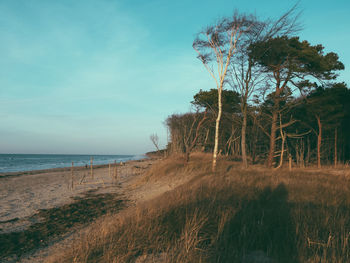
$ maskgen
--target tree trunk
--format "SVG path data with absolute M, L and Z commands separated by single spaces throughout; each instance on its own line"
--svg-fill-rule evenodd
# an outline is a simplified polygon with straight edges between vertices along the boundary
M 288 157 L 289 157 L 289 171 L 292 171 L 292 157 L 290 153 Z
M 318 132 L 317 149 L 317 167 L 320 168 L 321 168 L 321 151 L 322 135 L 322 124 L 319 116 L 316 116 L 317 121 L 318 125 L 319 132 Z
M 243 167 L 246 168 L 248 167 L 246 151 L 246 136 L 247 118 L 247 109 L 246 104 L 243 109 L 243 120 L 241 132 L 241 147 L 242 155 Z
M 257 153 L 258 135 L 258 125 L 256 123 L 256 118 L 254 118 L 253 127 L 253 134 L 252 138 L 253 138 L 251 142 L 250 143 L 250 151 L 252 159 L 252 163 L 255 164 L 256 162 Z
M 277 127 L 277 123 L 276 125 L 277 119 L 277 111 L 274 111 L 272 114 L 272 121 L 270 135 L 270 145 L 268 159 L 268 167 L 272 167 L 273 163 L 275 148 L 276 133 Z
M 304 139 L 301 139 L 301 150 L 300 154 L 301 160 L 300 159 L 301 164 L 301 168 L 305 168 L 305 162 L 304 158 L 305 154 L 305 143 Z
M 279 165 L 275 168 L 277 169 L 281 167 L 282 167 L 283 163 L 284 153 L 285 140 L 287 136 L 285 132 L 283 130 L 282 125 L 281 114 L 279 114 L 279 121 L 280 125 L 279 127 L 281 139 L 282 139 L 281 146 L 280 160 Z
M 213 174 L 216 170 L 217 159 L 218 151 L 219 132 L 220 118 L 221 120 L 222 110 L 222 97 L 221 99 L 222 92 L 222 88 L 221 86 L 218 90 L 218 115 L 216 119 L 215 134 L 214 149 L 213 153 L 212 168 L 212 170 Z
M 184 161 L 185 165 L 187 165 L 189 161 L 190 157 L 190 151 L 186 151 L 185 154 L 185 160 Z
M 206 135 L 204 141 L 204 146 L 206 146 L 208 138 L 209 138 L 209 130 L 210 132 L 209 127 L 206 132 Z
M 283 163 L 284 155 L 285 137 L 287 136 L 281 131 L 282 144 L 281 147 L 280 160 L 279 165 L 275 168 L 277 169 L 281 167 L 282 167 Z
M 334 143 L 334 166 L 336 169 L 337 165 L 337 157 L 338 159 L 337 152 L 337 128 L 335 128 L 335 132 Z
M 308 166 L 310 162 L 310 157 L 311 147 L 310 142 L 310 138 L 308 135 L 307 140 L 307 146 L 308 144 L 307 148 L 308 146 L 307 155 L 307 162 L 306 160 Z

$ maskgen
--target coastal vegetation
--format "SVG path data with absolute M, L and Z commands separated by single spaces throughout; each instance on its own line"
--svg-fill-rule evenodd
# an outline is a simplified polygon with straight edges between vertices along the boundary
M 195 111 L 169 116 L 165 122 L 169 132 L 169 143 L 159 156 L 167 156 L 156 162 L 135 185 L 169 185 L 169 190 L 154 198 L 137 204 L 121 213 L 98 220 L 82 238 L 73 243 L 70 249 L 53 253 L 49 260 L 53 262 L 306 262 L 348 262 L 350 258 L 350 183 L 349 179 L 350 141 L 348 134 L 350 130 L 350 93 L 346 83 L 337 83 L 337 73 L 345 67 L 334 52 L 325 53 L 322 44 L 314 45 L 299 37 L 298 16 L 294 7 L 276 20 L 260 20 L 255 16 L 236 13 L 231 17 L 224 18 L 200 31 L 192 44 L 200 60 L 214 81 L 214 89 L 197 91 L 192 102 Z M 158 149 L 157 135 L 151 135 L 150 139 Z
M 337 81 L 337 73 L 345 68 L 336 53 L 326 52 L 321 44 L 312 44 L 297 35 L 300 30 L 295 6 L 276 20 L 262 20 L 252 15 L 244 15 L 237 12 L 207 27 L 196 36 L 193 45 L 198 57 L 214 81 L 214 89 L 194 91 L 192 104 L 194 111 L 169 116 L 164 122 L 170 134 L 166 149 L 160 149 L 158 134 L 149 136 L 157 151 L 149 154 L 149 163 L 144 166 L 133 166 L 141 172 L 127 175 L 115 167 L 115 180 L 110 187 L 123 193 L 89 194 L 62 207 L 40 211 L 34 224 L 24 231 L 0 234 L 0 241 L 3 245 L 0 257 L 22 256 L 36 248 L 44 246 L 73 230 L 77 231 L 67 245 L 51 250 L 44 262 L 184 262 L 350 262 L 350 102 L 350 92 L 346 83 Z M 91 181 L 95 179 L 91 165 Z M 73 183 L 73 163 L 71 177 Z
M 52 254 L 48 262 L 348 262 L 350 258 L 349 228 L 350 216 L 350 176 L 348 168 L 314 170 L 296 169 L 291 172 L 284 169 L 274 170 L 258 165 L 245 169 L 230 157 L 219 156 L 217 164 L 217 176 L 211 176 L 211 154 L 195 153 L 186 165 L 183 156 L 174 156 L 156 162 L 140 179 L 139 183 L 152 185 L 162 183 L 170 184 L 177 180 L 182 180 L 178 187 L 166 192 L 154 199 L 139 204 L 118 214 L 107 217 L 92 224 L 88 232 L 75 242 L 70 247 Z

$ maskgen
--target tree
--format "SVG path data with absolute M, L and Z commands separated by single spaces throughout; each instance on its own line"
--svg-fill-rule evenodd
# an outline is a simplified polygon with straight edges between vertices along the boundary
M 157 134 L 151 134 L 150 137 L 150 139 L 154 145 L 156 147 L 157 151 L 160 151 L 159 146 L 159 138 Z
M 323 87 L 319 87 L 308 96 L 306 102 L 306 107 L 307 111 L 310 115 L 316 119 L 317 123 L 317 129 L 311 128 L 317 136 L 317 167 L 321 169 L 321 155 L 322 139 L 323 131 L 326 129 L 330 130 L 330 129 L 334 130 L 334 164 L 336 167 L 337 161 L 337 128 L 341 125 L 341 121 L 345 114 L 344 109 L 344 105 L 342 105 L 342 98 L 347 96 L 348 91 L 344 83 L 336 83 L 327 88 Z
M 185 163 L 186 165 L 189 161 L 191 152 L 195 147 L 199 138 L 201 131 L 203 127 L 202 127 L 204 123 L 207 119 L 207 112 L 205 112 L 203 116 L 200 116 L 200 114 L 196 113 L 190 116 L 193 116 L 193 120 L 187 133 L 186 131 L 184 135 L 185 156 Z
M 248 164 L 247 160 L 246 141 L 246 135 L 248 112 L 248 101 L 257 86 L 259 86 L 265 79 L 260 67 L 258 63 L 249 56 L 249 47 L 259 41 L 265 41 L 268 39 L 278 35 L 288 35 L 297 32 L 300 27 L 297 22 L 299 14 L 296 15 L 297 5 L 295 5 L 275 21 L 270 20 L 262 21 L 256 21 L 251 25 L 251 30 L 242 36 L 241 41 L 238 43 L 236 55 L 231 61 L 230 69 L 231 73 L 230 75 L 231 79 L 230 84 L 236 92 L 237 91 L 240 95 L 240 108 L 242 115 L 241 138 L 241 147 L 243 167 L 247 168 Z
M 236 12 L 232 17 L 219 20 L 219 22 L 213 25 L 209 26 L 203 31 L 199 33 L 193 43 L 193 47 L 197 53 L 199 58 L 211 76 L 214 80 L 216 84 L 218 96 L 218 107 L 215 128 L 215 139 L 212 164 L 212 171 L 215 172 L 218 152 L 219 129 L 222 112 L 222 93 L 226 78 L 227 73 L 231 58 L 234 54 L 236 50 L 236 46 L 241 36 L 249 30 L 254 20 L 253 18 L 242 15 L 240 15 Z M 216 69 L 214 71 L 214 65 Z
M 194 113 L 191 112 L 183 114 L 173 114 L 167 118 L 166 123 L 170 132 L 171 140 L 171 151 L 177 153 L 184 153 L 185 159 L 185 163 L 188 163 L 190 156 L 191 152 L 198 146 L 202 144 L 202 146 L 206 136 L 204 131 L 207 119 L 207 112 L 202 113 L 198 112 Z
M 190 103 L 193 105 L 197 107 L 203 108 L 207 111 L 214 112 L 216 112 L 218 107 L 218 94 L 217 90 L 213 89 L 208 90 L 210 91 L 206 91 L 200 90 L 198 93 L 193 96 L 194 100 Z M 237 92 L 230 90 L 223 89 L 221 94 L 222 98 L 221 100 L 222 102 L 222 112 L 230 114 L 238 112 L 240 107 L 239 105 L 240 101 L 240 96 Z
M 267 163 L 269 167 L 272 167 L 275 150 L 276 132 L 278 129 L 277 121 L 280 108 L 279 107 L 282 98 L 281 94 L 291 86 L 297 87 L 303 92 L 308 87 L 314 87 L 308 79 L 313 78 L 317 80 L 329 80 L 337 78 L 334 71 L 344 69 L 344 65 L 338 61 L 338 56 L 334 53 L 323 54 L 323 45 L 312 46 L 308 41 L 299 41 L 299 37 L 294 37 L 290 38 L 286 36 L 282 36 L 255 43 L 249 47 L 249 54 L 251 58 L 262 66 L 265 72 L 273 80 L 274 89 L 272 93 L 273 108 L 272 108 L 269 151 Z
M 239 115 L 238 117 L 239 110 L 240 96 L 237 92 L 230 90 L 223 89 L 222 94 L 222 119 L 220 123 L 221 129 L 220 137 L 221 145 L 225 147 L 223 147 L 222 152 L 228 155 L 230 153 L 234 153 L 238 151 L 236 142 L 240 137 L 236 135 L 237 130 L 237 126 L 239 123 Z M 218 107 L 218 93 L 216 89 L 212 89 L 208 91 L 204 91 L 200 90 L 197 94 L 194 95 L 194 101 L 190 102 L 196 107 L 203 108 L 207 111 L 205 112 L 212 113 L 207 116 L 212 117 L 216 115 L 216 110 Z

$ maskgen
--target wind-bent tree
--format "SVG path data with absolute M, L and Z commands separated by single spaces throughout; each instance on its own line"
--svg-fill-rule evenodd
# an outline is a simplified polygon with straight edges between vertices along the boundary
M 215 172 L 218 152 L 219 129 L 222 112 L 222 91 L 225 83 L 226 77 L 232 56 L 235 54 L 237 44 L 242 34 L 248 32 L 252 24 L 255 19 L 236 13 L 230 18 L 224 18 L 214 25 L 209 26 L 203 31 L 199 33 L 193 43 L 193 47 L 198 54 L 198 57 L 214 80 L 216 84 L 218 96 L 218 107 L 215 128 L 215 135 L 213 155 L 212 166 L 212 171 Z
M 334 53 L 323 54 L 323 45 L 312 46 L 308 41 L 299 41 L 299 37 L 294 37 L 290 38 L 285 36 L 268 39 L 267 41 L 261 41 L 253 44 L 249 47 L 250 57 L 255 61 L 261 65 L 272 80 L 274 89 L 272 95 L 273 101 L 273 105 L 271 117 L 270 142 L 268 158 L 267 163 L 269 167 L 272 167 L 275 150 L 276 137 L 278 115 L 280 110 L 279 106 L 283 96 L 280 96 L 291 86 L 295 86 L 302 90 L 303 88 L 312 86 L 308 79 L 313 78 L 317 80 L 329 80 L 337 78 L 334 71 L 344 69 L 344 65 L 338 61 L 338 55 Z
M 256 21 L 252 24 L 251 29 L 247 33 L 243 35 L 237 46 L 237 51 L 235 57 L 231 60 L 230 73 L 231 71 L 229 84 L 240 94 L 240 101 L 241 99 L 240 107 L 242 115 L 241 138 L 241 151 L 243 167 L 247 168 L 248 164 L 247 160 L 246 141 L 246 135 L 248 112 L 248 101 L 255 90 L 255 88 L 261 84 L 264 80 L 264 75 L 258 63 L 249 56 L 249 47 L 258 41 L 262 42 L 279 35 L 289 35 L 299 31 L 300 27 L 298 23 L 297 5 L 295 5 L 278 19 L 276 20 Z

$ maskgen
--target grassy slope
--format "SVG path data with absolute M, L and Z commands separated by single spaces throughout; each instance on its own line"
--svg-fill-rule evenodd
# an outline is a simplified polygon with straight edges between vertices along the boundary
M 239 164 L 223 159 L 218 163 L 218 173 L 214 176 L 210 175 L 210 156 L 198 155 L 185 167 L 182 160 L 178 158 L 164 160 L 153 166 L 146 176 L 148 183 L 161 180 L 170 182 L 175 178 L 190 176 L 192 179 L 159 197 L 118 216 L 110 217 L 103 222 L 92 226 L 92 230 L 84 237 L 73 245 L 71 249 L 59 252 L 49 259 L 53 262 L 256 262 L 257 258 L 266 262 L 350 262 L 350 245 L 348 241 L 350 237 L 350 174 L 343 170 L 336 175 L 323 171 L 273 171 L 261 168 L 240 169 Z

